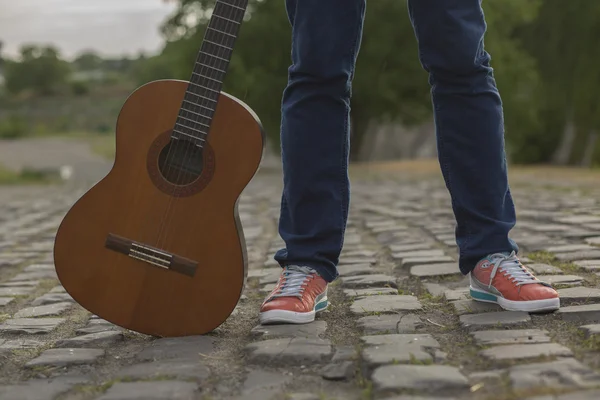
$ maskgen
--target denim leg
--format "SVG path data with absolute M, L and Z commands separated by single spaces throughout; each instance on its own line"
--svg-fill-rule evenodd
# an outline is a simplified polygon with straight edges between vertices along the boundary
M 328 282 L 338 277 L 337 265 L 342 247 L 348 214 L 350 186 L 348 175 L 349 135 L 349 119 L 351 87 L 356 59 L 360 47 L 365 9 L 365 0 L 286 0 L 286 6 L 292 29 L 292 64 L 289 69 L 288 84 L 282 96 L 281 145 L 283 169 L 283 188 L 279 226 L 279 232 L 286 246 L 275 254 L 275 259 L 281 265 L 298 265 L 314 267 Z
M 518 246 L 507 236 L 517 221 L 508 182 L 504 138 L 503 108 L 490 63 L 490 56 L 484 49 L 484 37 L 486 24 L 480 0 L 408 0 L 409 13 L 418 42 L 420 60 L 425 70 L 429 72 L 435 119 L 439 161 L 446 185 L 449 191 L 456 220 L 456 237 L 460 252 L 459 266 L 463 274 L 470 272 L 481 258 L 496 252 L 518 251 Z

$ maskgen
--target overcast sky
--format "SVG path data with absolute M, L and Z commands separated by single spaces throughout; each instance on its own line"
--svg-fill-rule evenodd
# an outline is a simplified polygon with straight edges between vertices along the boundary
M 175 7 L 171 4 L 166 4 L 161 0 L 0 0 L 0 39 L 4 44 L 4 52 L 14 56 L 22 43 L 52 43 L 60 49 L 63 56 L 70 57 L 84 49 L 93 49 L 104 55 L 136 54 L 141 50 L 152 52 L 160 49 L 162 42 L 159 30 L 160 25 Z

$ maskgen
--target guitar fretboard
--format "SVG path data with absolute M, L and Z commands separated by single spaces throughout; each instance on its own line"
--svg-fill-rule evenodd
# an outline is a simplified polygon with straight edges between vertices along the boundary
M 210 20 L 205 33 L 202 45 L 197 58 L 172 136 L 176 138 L 191 140 L 201 147 L 208 135 L 224 79 L 227 72 L 233 49 L 246 9 L 248 0 L 217 0 Z

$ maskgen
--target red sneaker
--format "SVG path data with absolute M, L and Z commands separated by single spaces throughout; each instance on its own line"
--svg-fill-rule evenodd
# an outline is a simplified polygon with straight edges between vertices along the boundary
M 316 271 L 309 267 L 289 266 L 283 269 L 277 285 L 265 300 L 260 309 L 259 319 L 261 324 L 285 323 L 300 324 L 314 321 L 316 313 L 324 310 L 328 307 L 327 290 L 328 284 Z
M 514 252 L 510 254 L 494 254 L 480 261 L 470 275 L 470 295 L 476 301 L 496 303 L 506 310 L 531 312 L 550 311 L 560 309 L 560 300 L 557 292 L 548 284 L 537 279 L 532 272 L 524 267 Z

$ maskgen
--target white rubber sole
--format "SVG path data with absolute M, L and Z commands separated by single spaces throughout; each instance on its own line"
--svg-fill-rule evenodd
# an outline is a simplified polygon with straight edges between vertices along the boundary
M 560 307 L 560 299 L 558 298 L 540 300 L 522 301 L 512 301 L 479 289 L 470 286 L 470 294 L 474 301 L 493 303 L 500 305 L 504 309 L 508 311 L 540 312 L 545 312 L 558 310 Z
M 314 321 L 317 313 L 328 308 L 328 299 L 326 295 L 318 301 L 319 302 L 315 305 L 315 309 L 309 312 L 303 313 L 284 310 L 272 310 L 260 313 L 259 316 L 259 321 L 261 325 L 276 324 L 306 324 Z

